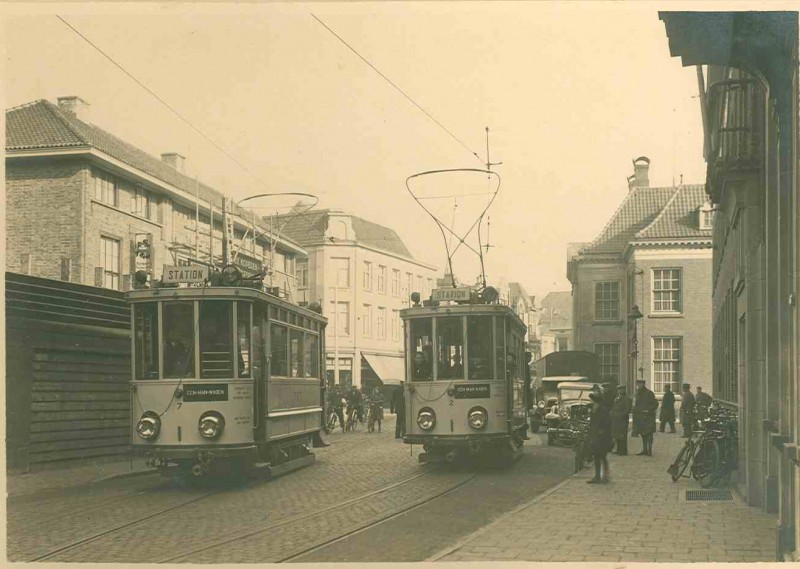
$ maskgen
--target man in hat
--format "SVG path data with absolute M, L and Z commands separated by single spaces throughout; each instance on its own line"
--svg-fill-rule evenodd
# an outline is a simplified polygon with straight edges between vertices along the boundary
M 667 384 L 662 399 L 659 417 L 660 425 L 660 432 L 664 433 L 667 425 L 670 425 L 670 433 L 675 433 L 675 411 L 674 407 L 675 401 L 675 397 L 669 384 Z
M 395 389 L 391 401 L 390 412 L 396 414 L 396 422 L 395 439 L 402 439 L 404 436 L 406 431 L 405 418 L 405 407 L 404 382 L 401 380 L 399 388 Z
M 703 391 L 701 386 L 697 386 L 696 389 L 697 392 L 695 396 L 695 412 L 697 419 L 702 420 L 707 418 L 709 408 L 713 402 L 712 397 Z
M 629 420 L 632 404 L 631 398 L 627 395 L 625 385 L 620 385 L 617 389 L 617 394 L 611 410 L 611 432 L 616 445 L 615 455 L 627 455 L 627 444 Z
M 633 419 L 636 431 L 642 437 L 642 451 L 636 454 L 640 456 L 652 456 L 652 451 L 653 435 L 656 429 L 655 413 L 659 405 L 654 393 L 646 387 L 645 380 L 636 380 L 637 391 L 633 409 Z
M 612 408 L 614 403 L 616 399 L 617 393 L 612 383 L 606 382 L 601 384 L 601 392 L 603 396 L 603 403 L 610 409 Z
M 680 421 L 683 427 L 684 434 L 683 432 L 682 438 L 688 438 L 691 434 L 695 419 L 695 399 L 692 393 L 690 384 L 683 384 L 682 399 L 679 412 L 680 412 Z

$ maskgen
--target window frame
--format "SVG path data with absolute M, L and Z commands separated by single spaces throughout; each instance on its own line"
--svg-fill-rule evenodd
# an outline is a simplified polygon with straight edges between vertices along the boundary
M 401 285 L 400 280 L 401 275 L 401 271 L 397 269 L 392 269 L 392 273 L 391 292 L 392 296 L 396 297 L 400 297 Z
M 594 320 L 609 322 L 620 321 L 620 281 L 617 280 L 613 281 L 595 281 L 593 291 L 593 300 Z M 608 292 L 613 292 L 613 288 L 616 287 L 616 298 L 599 298 L 598 296 L 602 291 L 603 285 L 614 285 Z M 614 301 L 616 308 L 612 316 L 603 316 L 603 303 L 609 303 Z
M 119 199 L 120 187 L 119 180 L 116 176 L 101 169 L 93 168 L 92 175 L 94 182 L 94 200 L 105 205 L 117 208 L 119 207 Z M 111 202 L 107 200 L 109 186 L 111 186 Z
M 683 314 L 683 273 L 681 267 L 655 267 L 651 269 L 651 294 L 650 305 L 651 313 L 656 314 Z M 656 272 L 664 273 L 673 271 L 677 273 L 677 289 L 663 289 L 656 290 Z M 673 308 L 667 309 L 657 308 L 656 293 L 676 293 L 675 300 L 669 300 L 671 307 L 677 305 L 677 309 Z M 674 282 L 674 280 L 670 275 L 669 282 Z M 662 276 L 659 282 L 665 282 Z M 663 307 L 664 300 L 659 300 Z
M 101 267 L 103 270 L 103 287 L 112 290 L 120 290 L 122 273 L 122 239 L 116 237 L 100 233 L 100 255 Z M 116 261 L 116 272 L 106 266 L 106 262 L 108 255 L 105 248 L 108 241 L 112 244 L 112 252 L 111 259 Z M 112 286 L 107 286 L 106 279 L 111 274 Z M 116 253 L 114 255 L 113 246 L 116 246 Z M 116 275 L 116 285 L 114 285 L 114 278 Z
M 363 261 L 362 286 L 364 291 L 372 291 L 372 279 L 373 281 L 372 272 L 372 262 L 368 261 Z
M 377 293 L 382 294 L 386 294 L 387 267 L 384 265 L 379 265 L 377 275 Z
M 594 352 L 598 357 L 599 363 L 599 374 L 602 381 L 610 381 L 613 379 L 618 385 L 621 379 L 621 342 L 596 342 L 593 344 Z M 597 350 L 602 347 L 602 348 L 611 347 L 616 347 L 616 365 L 615 363 L 616 372 L 616 376 L 610 376 L 605 373 L 605 368 L 609 367 L 609 364 L 605 363 L 603 357 L 605 354 Z
M 386 308 L 378 306 L 377 310 L 376 321 L 376 335 L 377 339 L 386 339 Z
M 372 338 L 372 305 L 366 303 L 362 305 L 362 335 L 366 338 Z
M 670 382 L 673 392 L 680 393 L 680 386 L 682 385 L 684 353 L 683 346 L 683 336 L 678 336 L 671 335 L 667 336 L 655 336 L 651 337 L 651 374 L 650 372 L 652 390 L 656 395 L 660 395 L 664 393 L 663 386 L 667 384 L 663 381 L 657 385 L 657 373 L 666 373 L 662 370 L 657 372 L 656 368 L 658 363 L 664 363 L 677 362 L 677 369 L 668 371 L 667 373 L 674 373 L 675 379 Z M 656 359 L 656 342 L 667 340 L 672 342 L 677 341 L 678 346 L 677 348 L 678 358 L 674 360 L 672 359 Z M 676 350 L 671 344 L 669 350 Z

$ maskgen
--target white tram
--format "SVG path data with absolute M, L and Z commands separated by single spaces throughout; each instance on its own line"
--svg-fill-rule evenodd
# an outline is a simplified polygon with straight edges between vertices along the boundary
M 323 409 L 321 364 L 324 360 L 324 334 L 326 319 L 314 311 L 291 304 L 247 286 L 204 286 L 185 288 L 158 288 L 128 292 L 127 299 L 132 309 L 132 344 L 133 360 L 131 385 L 132 447 L 135 454 L 145 456 L 149 465 L 165 468 L 177 464 L 180 472 L 200 477 L 210 471 L 261 466 L 275 474 L 314 462 L 310 449 L 320 433 Z
M 406 378 L 405 391 L 407 432 L 404 443 L 422 445 L 425 452 L 420 455 L 419 462 L 444 460 L 453 461 L 459 453 L 477 454 L 494 453 L 504 462 L 512 462 L 520 455 L 523 442 L 527 437 L 527 397 L 524 343 L 525 325 L 509 307 L 493 303 L 497 292 L 489 286 L 482 296 L 471 295 L 470 300 L 456 304 L 439 304 L 435 301 L 427 301 L 421 306 L 416 292 L 413 298 L 415 305 L 400 312 L 405 324 L 406 360 Z

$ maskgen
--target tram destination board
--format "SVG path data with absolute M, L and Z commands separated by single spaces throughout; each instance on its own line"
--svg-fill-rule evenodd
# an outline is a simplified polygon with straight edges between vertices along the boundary
M 183 400 L 187 402 L 228 401 L 228 384 L 185 384 Z
M 201 265 L 196 265 L 176 266 L 164 265 L 162 282 L 170 284 L 183 283 L 202 283 L 208 279 L 208 267 Z
M 455 399 L 490 398 L 490 384 L 479 384 L 477 385 L 458 385 L 454 386 L 454 395 Z
M 439 301 L 470 301 L 471 289 L 468 287 L 460 287 L 458 288 L 439 288 L 433 290 L 433 299 Z

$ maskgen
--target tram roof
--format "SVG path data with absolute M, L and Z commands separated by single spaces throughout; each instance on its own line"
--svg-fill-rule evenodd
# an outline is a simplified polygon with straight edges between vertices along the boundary
M 126 293 L 126 300 L 130 303 L 150 301 L 198 300 L 231 300 L 246 299 L 259 300 L 278 307 L 292 311 L 322 322 L 327 322 L 327 318 L 322 315 L 307 308 L 296 305 L 253 288 L 245 287 L 231 287 L 219 286 L 217 287 L 205 287 L 161 288 L 133 290 Z
M 492 315 L 497 314 L 514 317 L 521 323 L 522 321 L 512 308 L 505 305 L 497 304 L 441 304 L 437 306 L 423 306 L 406 308 L 400 311 L 401 317 L 405 319 L 411 318 L 441 316 L 452 315 Z

